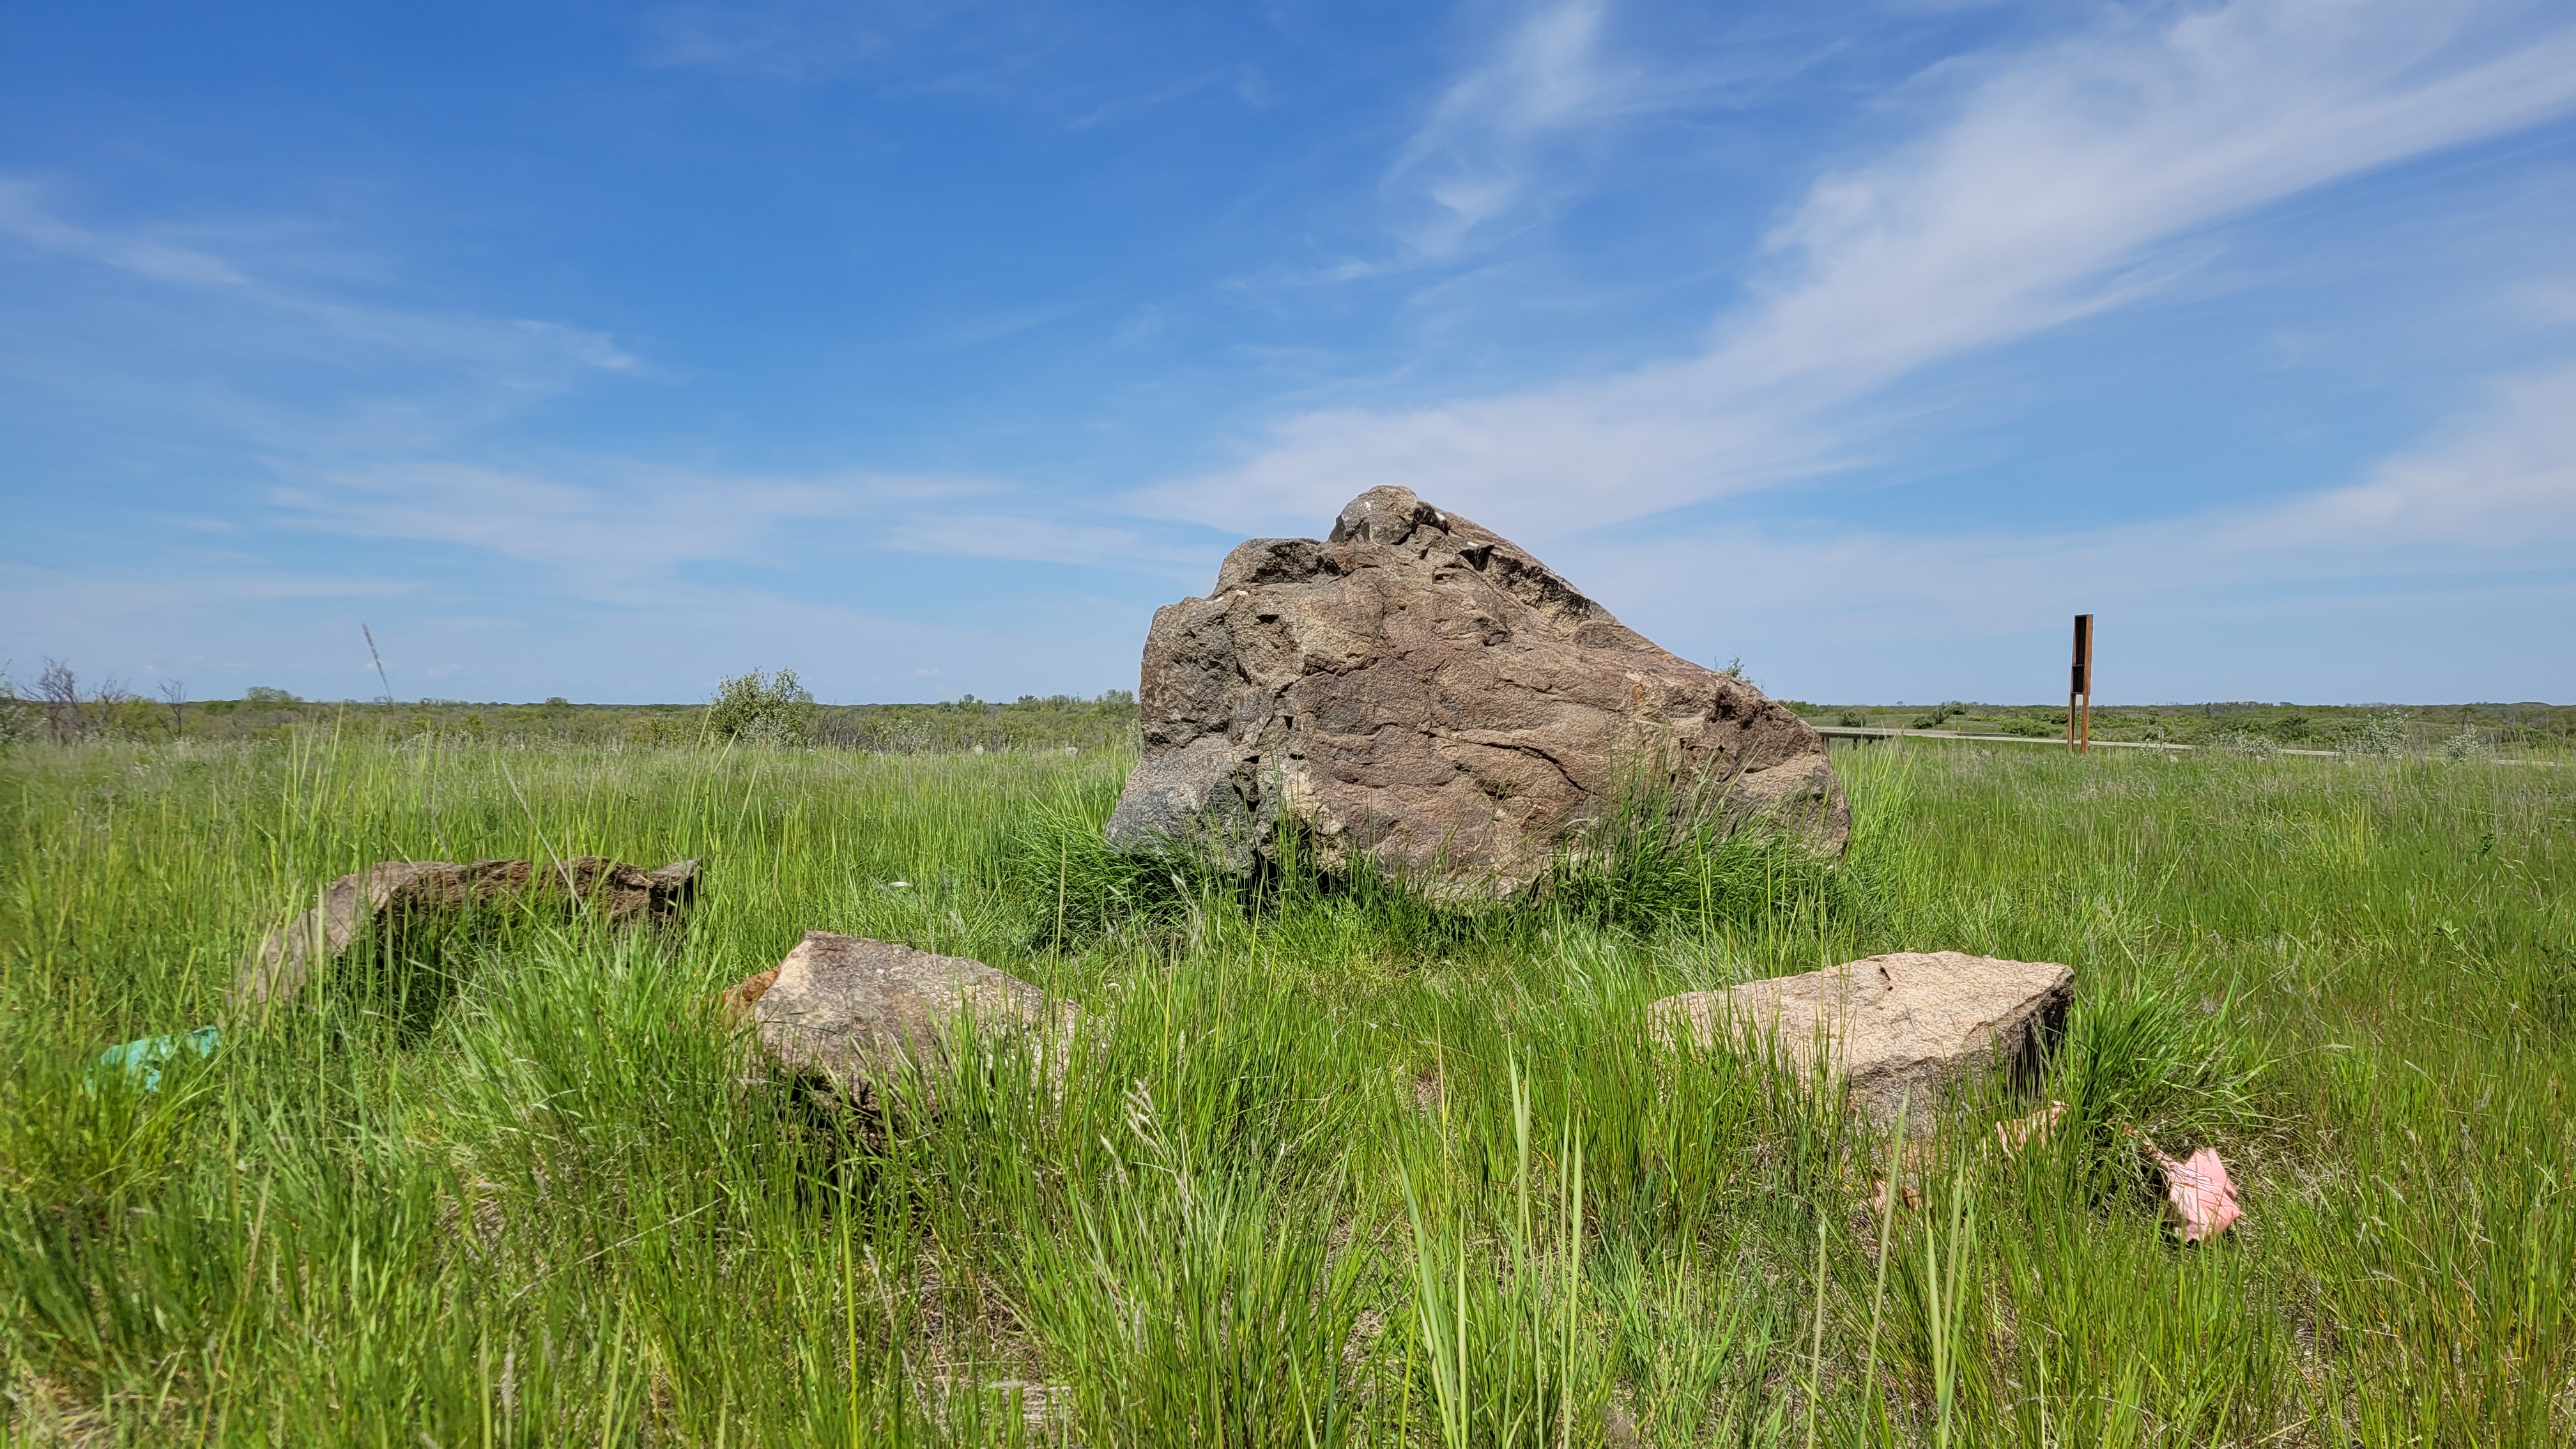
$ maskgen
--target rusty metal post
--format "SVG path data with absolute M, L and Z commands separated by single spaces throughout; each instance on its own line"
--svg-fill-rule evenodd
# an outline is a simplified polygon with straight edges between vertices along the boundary
M 2074 615 L 2072 661 L 2067 729 L 2067 742 L 2070 752 L 2089 753 L 2089 726 L 2092 662 L 2093 617 L 2090 613 Z

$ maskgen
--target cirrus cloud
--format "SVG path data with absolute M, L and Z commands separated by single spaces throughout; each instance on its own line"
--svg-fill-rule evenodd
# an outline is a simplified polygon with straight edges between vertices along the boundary
M 2429 7 L 2398 0 L 2236 0 L 2149 18 L 2118 11 L 2096 28 L 2013 56 L 1958 66 L 1946 117 L 1919 137 L 1817 179 L 1769 238 L 1753 298 L 1715 321 L 1706 351 L 1609 375 L 1398 411 L 1335 407 L 1282 418 L 1239 464 L 1129 494 L 1136 512 L 1256 533 L 1303 525 L 1367 486 L 1398 482 L 1539 540 L 1850 466 L 1872 447 L 1874 394 L 1927 365 L 2066 325 L 2158 293 L 2194 259 L 2182 248 L 2233 217 L 2370 170 L 2526 127 L 2576 109 L 2576 25 L 2541 7 L 2498 3 Z

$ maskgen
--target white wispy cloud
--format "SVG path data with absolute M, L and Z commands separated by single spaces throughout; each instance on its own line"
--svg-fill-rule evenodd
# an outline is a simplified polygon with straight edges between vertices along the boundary
M 547 569 L 594 598 L 631 598 L 683 564 L 788 559 L 784 531 L 797 524 L 834 521 L 848 544 L 875 544 L 900 510 L 996 492 L 1001 486 L 971 479 L 856 472 L 811 479 L 712 474 L 593 458 L 548 468 L 500 467 L 445 461 L 410 461 L 347 468 L 271 491 L 270 502 L 297 525 L 351 537 L 460 546 Z
M 579 597 L 634 606 L 666 595 L 675 572 L 693 564 L 789 564 L 820 531 L 838 547 L 1068 563 L 1177 578 L 1205 572 L 1205 550 L 1164 546 L 1134 527 L 1097 526 L 1004 512 L 958 513 L 960 501 L 1014 493 L 996 480 L 850 469 L 804 477 L 679 468 L 593 451 L 527 456 L 490 443 L 487 427 L 591 376 L 635 373 L 642 365 L 611 336 L 561 322 L 436 314 L 367 303 L 142 229 L 75 223 L 30 183 L 0 183 L 0 233 L 55 259 L 109 269 L 158 298 L 144 313 L 159 333 L 137 363 L 132 346 L 92 365 L 73 351 L 31 349 L 0 364 L 82 392 L 85 407 L 129 405 L 161 424 L 179 407 L 256 458 L 271 476 L 263 521 L 345 538 L 465 548 L 536 570 Z M 223 359 L 176 384 L 157 368 L 181 355 Z M 320 386 L 294 363 L 333 364 Z
M 364 303 L 286 278 L 270 277 L 257 262 L 157 236 L 150 227 L 114 227 L 74 222 L 32 181 L 0 175 L 0 234 L 45 253 L 110 269 L 269 314 L 278 328 L 228 339 L 235 349 L 289 350 L 315 354 L 368 351 L 407 361 L 478 367 L 514 387 L 541 386 L 558 381 L 566 367 L 632 373 L 643 364 L 611 335 L 553 320 L 447 314 Z
M 2543 598 L 2540 608 L 2565 618 L 2572 598 L 2565 560 L 2576 555 L 2576 367 L 2505 378 L 2414 446 L 2369 467 L 2354 482 L 2256 505 L 2207 508 L 2168 518 L 2096 528 L 2019 532 L 1996 528 L 1787 537 L 1742 525 L 1687 538 L 1568 540 L 1551 558 L 1580 583 L 1589 582 L 1634 625 L 1724 650 L 1758 638 L 1776 658 L 1808 659 L 1815 675 L 1843 674 L 1846 696 L 1868 692 L 1867 671 L 1843 663 L 1883 645 L 1934 643 L 1962 652 L 1971 640 L 2021 634 L 2070 610 L 2102 610 L 2126 629 L 2189 632 L 2215 615 L 2238 634 L 2266 619 L 2355 609 L 2355 600 L 2390 601 L 2456 623 L 2464 605 L 2505 592 Z M 2563 686 L 2576 677 L 2551 661 L 2530 660 L 2525 687 Z M 1729 605 L 1722 622 L 1708 619 L 1707 584 L 1723 576 Z M 1712 626 L 1729 630 L 1728 641 L 1698 640 Z M 1915 672 L 1936 678 L 1949 666 L 1936 662 Z M 2006 697 L 2029 698 L 2036 675 Z
M 1068 564 L 1164 576 L 1199 582 L 1213 570 L 1208 549 L 1160 542 L 1133 528 L 1093 525 L 1016 515 L 916 512 L 896 523 L 882 538 L 887 546 L 906 551 L 953 556 Z
M 1094 8 L 1052 3 L 997 4 L 989 0 L 735 0 L 731 3 L 664 5 L 643 12 L 641 60 L 658 68 L 701 72 L 772 85 L 820 85 L 854 79 L 882 93 L 954 95 L 1043 115 L 1072 131 L 1091 129 L 1207 93 L 1230 94 L 1247 107 L 1264 103 L 1259 75 L 1240 65 L 1168 59 L 1132 41 Z
M 42 187 L 24 178 L 0 176 L 0 232 L 42 250 L 83 259 L 162 282 L 246 288 L 254 284 L 231 265 L 201 250 L 147 237 L 104 232 L 72 223 L 47 204 Z
M 806 79 L 885 58 L 902 38 L 938 21 L 944 7 L 908 3 L 820 4 L 797 0 L 767 0 L 763 3 L 724 5 L 671 5 L 654 10 L 647 16 L 645 58 L 649 64 L 784 79 Z
M 1444 91 L 1429 117 L 1404 146 L 1386 176 L 1386 188 L 1422 204 L 1403 232 L 1414 251 L 1434 257 L 1450 255 L 1474 230 L 1504 215 L 1525 199 L 1539 169 L 1534 151 L 1552 136 L 1637 102 L 1637 76 L 1623 72 L 1603 54 L 1607 0 L 1555 0 L 1532 6 L 1504 29 L 1492 49 Z
M 318 698 L 373 697 L 380 688 L 360 621 L 369 622 L 398 698 L 453 692 L 461 679 L 476 699 L 535 699 L 559 693 L 596 700 L 701 701 L 722 677 L 748 667 L 792 664 L 826 699 L 918 697 L 933 685 L 997 696 L 1099 688 L 1096 661 L 1124 654 L 1144 623 L 1135 606 L 1046 609 L 1015 616 L 1007 626 L 982 628 L 780 596 L 757 588 L 669 580 L 616 609 L 570 606 L 559 596 L 487 598 L 434 573 L 419 579 L 299 573 L 271 568 L 167 572 L 50 568 L 0 562 L 0 643 L 40 622 L 17 664 L 45 654 L 69 658 L 88 680 L 115 662 L 126 676 L 185 678 L 196 698 L 230 697 L 251 683 L 278 685 Z M 148 655 L 132 648 L 138 631 L 152 639 Z
M 2490 567 L 2558 567 L 2576 555 L 2576 365 L 2505 381 L 2481 406 L 2448 422 L 2422 445 L 2379 463 L 2361 482 L 2292 498 L 2262 509 L 2206 522 L 2210 548 L 2237 552 L 2294 551 L 2332 567 L 2356 564 L 2408 572 L 2456 569 L 2468 564 Z
M 1131 494 L 1139 512 L 1254 532 L 1309 528 L 1361 488 L 1398 482 L 1490 522 L 1544 539 L 1837 468 L 1869 447 L 1871 395 L 1929 364 L 2044 331 L 2154 294 L 2189 265 L 2210 228 L 2268 203 L 2396 162 L 2530 125 L 2576 108 L 2576 25 L 2549 9 L 2512 3 L 2426 6 L 2401 0 L 2240 0 L 2146 17 L 2117 11 L 2095 28 L 2017 55 L 1954 68 L 1958 95 L 1918 138 L 1817 180 L 1769 238 L 1754 300 L 1715 321 L 1706 351 L 1608 376 L 1400 411 L 1341 408 L 1289 416 L 1239 466 Z M 1546 32 L 1558 69 L 1578 70 L 1593 33 L 1578 14 Z M 1580 111 L 1584 84 L 1527 81 L 1534 118 Z
M 240 603 L 342 598 L 355 599 L 400 597 L 419 588 L 415 581 L 378 575 L 322 574 L 261 568 L 200 568 L 181 573 L 103 575 L 78 569 L 0 560 L 0 612 L 26 618 L 40 611 L 77 617 L 113 619 L 160 616 L 202 607 Z
M 354 466 L 272 490 L 268 502 L 295 526 L 361 539 L 406 541 L 471 549 L 545 570 L 585 597 L 624 603 L 655 597 L 675 570 L 697 563 L 771 564 L 790 570 L 809 566 L 816 548 L 880 548 L 946 557 L 1057 563 L 1199 583 L 1214 569 L 1213 552 L 1203 544 L 1167 542 L 1142 529 L 994 510 L 992 503 L 1028 505 L 1008 483 L 972 477 L 853 471 L 811 478 L 711 473 L 593 457 L 516 468 L 431 460 Z
M 76 220 L 45 185 L 0 176 L 0 254 L 27 276 L 13 307 L 13 335 L 0 348 L 0 370 L 30 394 L 51 394 L 89 415 L 127 413 L 159 430 L 186 423 L 274 457 L 315 465 L 432 449 L 599 378 L 649 376 L 650 369 L 613 335 L 556 319 L 485 315 L 392 305 L 364 297 L 286 248 L 236 238 L 233 247 L 186 239 L 181 227 Z M 235 229 L 252 239 L 279 227 Z

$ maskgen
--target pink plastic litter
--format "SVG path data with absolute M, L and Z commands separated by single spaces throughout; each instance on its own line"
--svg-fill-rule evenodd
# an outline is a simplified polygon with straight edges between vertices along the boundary
M 2179 1237 L 2186 1243 L 2210 1239 L 2228 1230 L 2242 1216 L 2234 1186 L 2216 1150 L 2204 1146 L 2179 1163 L 2158 1153 L 2154 1154 L 2165 1175 L 2170 1208 L 2179 1225 Z

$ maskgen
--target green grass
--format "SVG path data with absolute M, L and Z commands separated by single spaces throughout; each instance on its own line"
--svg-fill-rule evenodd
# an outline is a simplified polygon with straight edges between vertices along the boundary
M 14 1441 L 115 1444 L 811 1444 L 1068 1440 L 1092 1444 L 1600 1444 L 1611 1429 L 1668 1444 L 2555 1444 L 2575 1440 L 2576 774 L 2480 763 L 2139 758 L 1885 745 L 1838 756 L 1857 814 L 1851 861 L 1828 875 L 1773 854 L 1637 835 L 1518 909 L 1455 914 L 1377 882 L 1280 870 L 1252 890 L 1100 855 L 1090 843 L 1127 763 L 1115 753 L 951 755 L 371 743 L 304 736 L 273 745 L 22 747 L 0 761 L 0 1419 Z M 2031 1107 L 2002 1094 L 1960 1102 L 1913 1172 L 1923 1206 L 1871 1206 L 1892 1151 L 1762 1064 L 1650 1047 L 1643 1008 L 1658 996 L 1904 948 L 1954 948 L 2073 964 L 2081 1000 L 2048 1092 L 2070 1103 L 2068 1130 L 2015 1158 L 1979 1146 L 1978 1123 Z M 812 927 L 977 956 L 1083 1003 L 1091 1024 L 1061 1064 L 1012 1051 L 930 1088 L 941 1106 L 888 1138 L 820 1113 L 753 1067 L 717 1022 L 714 993 L 778 958 Z M 157 1093 L 91 1071 L 105 1046 L 213 1022 L 243 945 L 328 878 L 376 859 L 577 854 L 706 861 L 698 910 L 672 942 L 539 914 L 483 922 L 346 967 L 297 1010 L 228 1022 L 220 1052 L 168 1062 Z M 2242 1182 L 2247 1220 L 2216 1245 L 2177 1248 L 2137 1163 L 2137 1130 L 2171 1151 L 2216 1144 Z

